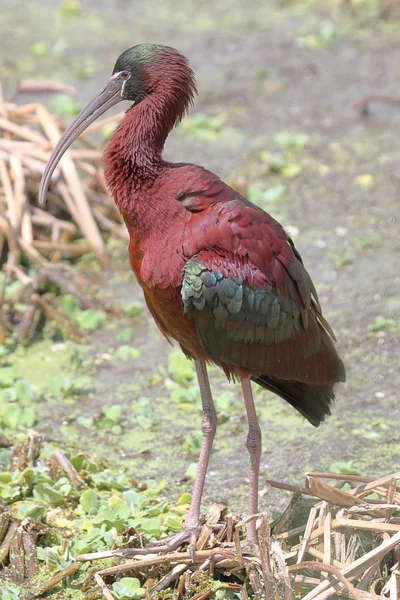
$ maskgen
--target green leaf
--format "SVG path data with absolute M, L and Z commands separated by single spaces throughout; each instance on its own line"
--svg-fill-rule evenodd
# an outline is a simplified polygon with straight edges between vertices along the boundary
M 62 308 L 69 316 L 73 317 L 81 311 L 79 302 L 76 297 L 70 294 L 66 294 L 59 297 L 59 302 Z
M 26 502 L 22 502 L 17 505 L 16 506 L 18 510 L 19 515 L 24 518 L 30 517 L 36 520 L 41 520 L 44 515 L 46 511 L 45 507 L 39 505 L 33 502 L 27 501 Z
M 116 351 L 114 355 L 117 358 L 126 361 L 124 360 L 138 359 L 141 355 L 140 351 L 137 349 L 133 347 L 126 345 L 121 345 Z
M 196 114 L 186 117 L 182 123 L 182 129 L 198 139 L 211 140 L 215 139 L 221 131 L 227 119 L 227 113 L 222 113 L 216 116 L 212 116 L 202 113 L 196 113 Z
M 178 506 L 191 504 L 190 503 L 191 501 L 191 494 L 187 492 L 185 492 L 178 498 L 177 503 Z
M 80 499 L 80 503 L 86 513 L 92 515 L 96 513 L 99 503 L 99 499 L 97 493 L 93 490 L 89 489 L 82 493 Z
M 121 417 L 122 413 L 122 406 L 120 405 L 114 405 L 107 407 L 103 407 L 103 413 L 107 419 L 108 419 L 117 423 L 118 423 Z
M 356 475 L 358 474 L 358 470 L 354 467 L 354 462 L 355 461 L 351 460 L 346 462 L 339 461 L 335 462 L 330 465 L 329 470 L 332 473 L 336 473 L 346 475 Z
M 86 417 L 82 416 L 78 416 L 76 422 L 79 425 L 88 429 L 92 427 L 94 422 L 94 420 L 92 416 Z
M 52 570 L 58 569 L 60 565 L 58 552 L 57 548 L 46 547 L 44 550 L 45 550 L 45 558 L 46 562 Z
M 142 532 L 150 536 L 155 537 L 159 537 L 161 533 L 161 525 L 159 519 L 153 518 L 149 518 L 147 519 L 141 519 L 137 526 Z
M 123 473 L 119 474 L 114 473 L 111 469 L 106 469 L 99 473 L 94 473 L 91 475 L 92 479 L 96 486 L 100 489 L 115 489 L 120 491 L 125 490 L 131 486 L 130 481 L 127 475 Z
M 112 586 L 113 591 L 120 600 L 127 598 L 129 599 L 142 598 L 145 594 L 145 590 L 140 587 L 140 582 L 138 579 L 130 577 L 122 577 L 119 582 L 114 582 Z
M 0 451 L 0 471 L 4 471 L 10 468 L 11 463 L 12 449 L 6 448 L 1 448 Z
M 82 108 L 81 104 L 76 102 L 69 96 L 65 94 L 56 94 L 49 99 L 49 107 L 51 112 L 55 114 L 64 119 L 69 120 L 73 119 L 79 113 Z
M 20 379 L 15 382 L 14 388 L 16 392 L 17 399 L 23 402 L 28 402 L 32 399 L 33 393 L 32 387 L 30 383 L 24 379 Z
M 189 453 L 193 454 L 197 454 L 200 450 L 202 442 L 203 436 L 201 431 L 194 431 L 184 437 L 183 442 L 183 448 Z
M 133 317 L 137 316 L 137 315 L 141 314 L 141 313 L 143 309 L 143 304 L 140 302 L 132 302 L 127 304 L 125 308 L 125 312 L 128 316 Z
M 116 340 L 119 342 L 128 342 L 131 340 L 132 336 L 133 333 L 131 328 L 125 328 L 118 332 L 116 336 Z
M 384 330 L 395 330 L 397 327 L 396 321 L 394 319 L 390 318 L 386 318 L 380 315 L 376 317 L 374 321 L 369 325 L 369 330 L 374 332 Z
M 124 500 L 129 507 L 132 512 L 141 511 L 144 507 L 148 500 L 144 494 L 140 494 L 134 490 L 129 490 L 122 493 L 122 496 Z
M 163 524 L 167 527 L 168 533 L 177 533 L 181 531 L 182 529 L 182 517 L 177 516 L 173 515 L 168 515 L 170 516 L 167 516 Z
M 8 404 L 3 409 L 3 420 L 5 426 L 11 429 L 20 429 L 29 428 L 33 426 L 36 420 L 35 411 L 31 408 L 21 408 L 18 406 L 12 404 Z
M 86 471 L 90 473 L 99 473 L 99 467 L 95 463 L 90 461 L 86 455 L 82 453 L 79 453 L 71 458 L 70 461 L 78 472 L 81 471 Z
M 58 9 L 62 18 L 73 18 L 78 17 L 81 9 L 81 4 L 80 0 L 62 0 Z
M 33 494 L 34 498 L 43 502 L 47 504 L 58 505 L 62 503 L 64 499 L 64 495 L 49 484 L 45 483 L 40 483 L 35 486 L 33 490 Z
M 171 375 L 178 383 L 187 382 L 193 380 L 195 375 L 192 361 L 186 358 L 184 354 L 180 351 L 174 351 L 169 355 L 168 360 L 168 370 Z
M 105 313 L 101 311 L 93 309 L 88 309 L 77 314 L 76 319 L 80 327 L 85 330 L 95 330 L 99 328 L 105 321 L 106 317 Z
M 113 496 L 109 500 L 109 507 L 113 514 L 115 519 L 120 520 L 125 520 L 129 518 L 131 514 L 130 508 L 121 498 Z
M 295 150 L 304 148 L 309 141 L 309 135 L 302 133 L 295 133 L 284 131 L 275 134 L 274 141 L 283 148 Z
M 195 479 L 197 471 L 197 463 L 191 463 L 187 469 L 185 475 L 188 478 Z
M 52 377 L 49 383 L 49 391 L 56 396 L 62 393 L 68 396 L 68 392 L 72 389 L 74 384 L 72 379 L 69 377 L 61 374 L 57 374 Z
M 277 184 L 277 185 L 270 188 L 263 194 L 263 199 L 270 202 L 275 202 L 281 199 L 284 195 L 286 190 L 286 186 L 282 184 Z
M 11 367 L 6 367 L 0 368 L 0 387 L 8 387 L 12 386 L 14 382 L 18 375 L 15 366 L 9 366 Z
M 20 596 L 20 589 L 13 585 L 8 583 L 4 585 L 4 582 L 3 582 L 0 593 L 0 600 L 19 600 Z

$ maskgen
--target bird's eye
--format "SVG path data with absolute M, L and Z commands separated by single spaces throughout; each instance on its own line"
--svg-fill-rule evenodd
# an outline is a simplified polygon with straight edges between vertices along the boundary
M 129 71 L 122 71 L 118 74 L 118 78 L 124 81 L 125 81 L 129 79 L 131 75 Z

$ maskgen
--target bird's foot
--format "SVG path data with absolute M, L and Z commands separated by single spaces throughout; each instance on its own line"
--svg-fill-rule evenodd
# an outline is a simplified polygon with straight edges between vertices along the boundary
M 189 543 L 188 552 L 192 560 L 194 560 L 196 548 L 196 544 L 200 534 L 201 528 L 201 523 L 195 526 L 186 527 L 183 531 L 164 539 L 155 541 L 151 545 L 140 548 L 126 548 L 118 552 L 118 555 L 124 557 L 132 557 L 141 555 L 158 554 L 164 554 L 172 552 L 176 550 L 186 543 Z

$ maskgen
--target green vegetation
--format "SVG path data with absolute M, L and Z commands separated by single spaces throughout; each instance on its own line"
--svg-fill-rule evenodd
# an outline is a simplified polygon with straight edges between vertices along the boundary
M 171 139 L 165 155 L 173 160 L 193 160 L 237 183 L 240 192 L 301 234 L 295 241 L 318 288 L 323 309 L 333 324 L 349 373 L 347 384 L 339 388 L 332 417 L 314 431 L 290 407 L 258 387 L 254 392 L 264 438 L 263 477 L 300 484 L 305 470 L 325 470 L 345 474 L 388 474 L 399 459 L 397 392 L 399 385 L 397 346 L 399 321 L 397 169 L 400 159 L 397 109 L 374 104 L 367 120 L 349 107 L 359 99 L 361 75 L 365 93 L 397 90 L 385 73 L 396 72 L 400 26 L 396 18 L 378 19 L 379 0 L 258 2 L 251 8 L 236 2 L 196 7 L 189 16 L 184 2 L 145 3 L 135 15 L 135 37 L 114 2 L 102 8 L 74 0 L 23 3 L 23 16 L 16 24 L 13 2 L 1 10 L 4 39 L 12 30 L 14 43 L 5 44 L 0 74 L 6 97 L 12 97 L 19 81 L 25 78 L 50 79 L 76 84 L 76 96 L 56 95 L 48 104 L 64 120 L 73 119 L 84 100 L 106 80 L 119 49 L 158 35 L 161 41 L 184 49 L 199 73 L 200 108 L 189 115 Z M 151 322 L 126 260 L 126 241 L 111 238 L 107 244 L 113 266 L 106 276 L 90 254 L 76 265 L 93 286 L 92 296 L 101 295 L 121 306 L 123 314 L 117 317 L 98 309 L 82 309 L 71 294 L 57 295 L 66 314 L 84 331 L 84 338 L 76 343 L 61 327 L 48 323 L 26 347 L 16 347 L 16 335 L 9 335 L 0 348 L 0 497 L 15 517 L 36 519 L 44 531 L 38 536 L 39 583 L 73 562 L 74 553 L 106 550 L 125 543 L 132 527 L 146 540 L 179 530 L 189 501 L 200 443 L 201 403 L 193 366 L 178 349 L 171 350 Z M 234 513 L 245 508 L 247 460 L 243 445 L 247 425 L 238 386 L 230 385 L 218 370 L 209 369 L 218 416 L 218 430 L 207 483 L 203 511 L 211 501 L 225 502 Z M 49 594 L 55 599 L 81 600 L 88 567 L 84 565 Z M 29 429 L 34 429 L 44 438 L 39 464 L 15 465 L 12 454 L 23 455 Z M 141 582 L 134 577 L 123 577 L 110 588 L 117 599 L 143 597 Z M 272 515 L 283 510 L 289 496 L 265 487 L 262 479 L 262 506 Z M 76 488 L 60 467 L 53 469 L 52 458 L 60 448 L 75 468 L 84 485 Z M 23 587 L 2 579 L 0 600 L 25 600 Z M 20 282 L 5 287 L 5 299 L 21 292 Z M 24 314 L 28 305 L 24 298 L 15 305 L 16 318 Z M 233 591 L 219 590 L 214 593 L 220 600 L 237 597 Z M 101 133 L 106 139 L 114 128 L 112 124 Z

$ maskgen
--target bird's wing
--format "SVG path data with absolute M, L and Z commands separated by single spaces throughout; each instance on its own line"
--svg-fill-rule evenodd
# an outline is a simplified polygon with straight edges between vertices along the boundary
M 343 366 L 335 351 L 331 338 L 333 333 L 322 315 L 315 288 L 293 243 L 278 223 L 262 210 L 236 195 L 227 201 L 204 204 L 204 196 L 199 197 L 202 204 L 200 211 L 193 211 L 184 245 L 184 253 L 190 257 L 183 268 L 182 297 L 186 313 L 195 320 L 202 344 L 213 361 L 247 369 L 256 373 L 273 374 L 283 379 L 291 379 L 318 384 L 330 384 L 344 378 Z M 191 200 L 193 207 L 200 202 L 193 196 Z

